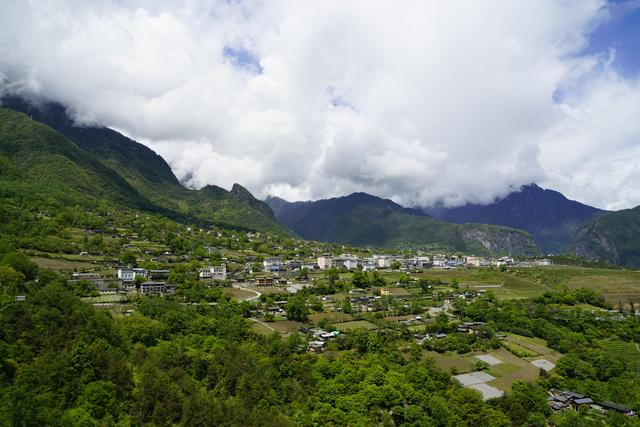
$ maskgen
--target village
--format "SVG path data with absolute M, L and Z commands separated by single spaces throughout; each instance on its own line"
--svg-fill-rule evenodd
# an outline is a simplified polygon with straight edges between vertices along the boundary
M 211 263 L 186 273 L 208 288 L 216 289 L 248 306 L 247 317 L 256 333 L 266 335 L 276 332 L 285 335 L 295 333 L 304 338 L 309 352 L 317 354 L 340 352 L 347 342 L 370 336 L 393 336 L 405 343 L 406 349 L 415 348 L 432 358 L 438 366 L 447 371 L 464 387 L 478 391 L 485 401 L 508 394 L 516 381 L 531 381 L 551 374 L 562 354 L 549 348 L 545 341 L 495 329 L 495 325 L 462 317 L 460 308 L 473 303 L 484 295 L 499 289 L 500 283 L 470 286 L 463 282 L 426 279 L 423 275 L 424 271 L 442 272 L 514 268 L 549 267 L 552 261 L 546 259 L 515 260 L 510 257 L 489 258 L 443 254 L 408 256 L 385 254 L 375 254 L 365 257 L 346 254 L 334 255 L 323 253 L 315 258 L 293 259 L 266 257 L 260 262 L 234 263 L 234 268 L 228 269 L 229 259 L 219 256 Z M 135 306 L 126 303 L 142 296 L 171 296 L 179 294 L 180 283 L 173 283 L 172 268 L 154 269 L 119 265 L 114 271 L 101 274 L 89 272 L 72 274 L 72 281 L 88 284 L 94 288 L 94 306 L 114 309 L 119 306 L 127 307 L 123 314 L 130 315 L 135 312 Z M 577 410 L 586 405 L 593 411 L 613 411 L 629 416 L 636 416 L 629 407 L 609 402 L 597 402 L 587 396 L 570 391 L 553 389 L 549 394 L 548 404 L 553 411 Z M 612 310 L 599 313 L 603 319 L 623 319 L 627 316 Z M 174 262 L 189 261 L 183 257 Z M 208 254 L 216 249 L 206 248 Z M 184 274 L 184 263 L 180 268 Z

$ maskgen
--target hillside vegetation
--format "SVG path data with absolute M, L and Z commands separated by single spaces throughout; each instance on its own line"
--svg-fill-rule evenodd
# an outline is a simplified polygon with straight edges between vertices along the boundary
M 618 265 L 630 267 L 640 267 L 640 207 L 606 214 L 596 219 L 578 231 L 574 243 L 574 250 L 577 255 L 590 259 L 602 259 Z
M 148 148 L 108 128 L 75 126 L 67 117 L 64 109 L 56 103 L 36 107 L 17 99 L 4 99 L 3 105 L 21 109 L 33 118 L 5 108 L 1 117 L 0 152 L 4 154 L 0 161 L 3 181 L 11 180 L 12 184 L 3 186 L 13 194 L 25 194 L 45 196 L 52 200 L 62 200 L 83 205 L 93 200 L 118 202 L 120 206 L 139 208 L 161 213 L 176 219 L 193 217 L 222 226 L 282 234 L 288 234 L 275 220 L 269 207 L 256 199 L 244 188 L 236 184 L 233 192 L 217 187 L 206 187 L 198 191 L 185 188 L 179 182 L 164 159 Z

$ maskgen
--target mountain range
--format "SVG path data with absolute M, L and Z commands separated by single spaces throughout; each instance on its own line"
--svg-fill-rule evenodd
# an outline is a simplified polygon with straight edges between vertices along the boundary
M 470 204 L 452 209 L 439 206 L 421 209 L 402 207 L 392 201 L 362 193 L 327 200 L 291 203 L 273 196 L 262 202 L 237 183 L 228 191 L 213 184 L 196 190 L 183 187 L 165 160 L 150 149 L 109 128 L 98 126 L 78 126 L 68 116 L 65 107 L 56 103 L 32 103 L 19 98 L 3 98 L 0 111 L 0 196 L 17 209 L 25 201 L 49 205 L 69 205 L 94 206 L 105 202 L 161 214 L 172 218 L 202 221 L 221 226 L 285 235 L 295 234 L 306 239 L 383 247 L 411 247 L 434 248 L 486 254 L 492 253 L 535 254 L 539 248 L 545 253 L 571 252 L 589 259 L 603 259 L 622 266 L 640 267 L 640 208 L 608 212 L 570 200 L 554 190 L 544 190 L 533 183 L 487 205 Z
M 0 179 L 3 190 L 11 194 L 24 193 L 44 199 L 84 205 L 104 201 L 112 201 L 125 206 L 161 213 L 169 217 L 203 220 L 219 226 L 267 232 L 284 235 L 290 234 L 277 223 L 271 209 L 239 184 L 235 184 L 231 191 L 211 185 L 198 190 L 189 189 L 181 185 L 164 159 L 147 147 L 109 128 L 97 126 L 77 126 L 68 118 L 65 107 L 56 103 L 34 104 L 19 98 L 3 98 L 0 119 Z
M 484 254 L 491 253 L 509 253 L 521 255 L 531 255 L 538 252 L 530 235 L 523 231 L 505 227 L 481 224 L 452 224 L 433 219 L 420 210 L 405 208 L 392 201 L 363 193 L 354 193 L 348 196 L 310 202 L 297 202 L 291 203 L 276 197 L 269 197 L 266 201 L 271 207 L 280 223 L 301 237 L 307 239 L 355 245 L 366 245 L 382 247 L 418 247 Z
M 544 253 L 563 253 L 571 250 L 574 236 L 578 229 L 586 224 L 591 220 L 607 212 L 578 202 L 567 199 L 564 195 L 556 191 L 542 188 L 535 184 L 526 185 L 502 198 L 488 204 L 467 204 L 463 206 L 447 208 L 440 205 L 424 209 L 430 216 L 444 221 L 456 223 L 481 223 L 507 226 L 527 231 L 532 235 L 536 243 Z

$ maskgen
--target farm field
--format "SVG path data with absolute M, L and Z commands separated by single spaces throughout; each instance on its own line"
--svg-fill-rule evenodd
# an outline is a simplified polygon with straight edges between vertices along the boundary
M 74 261 L 63 259 L 58 259 L 39 257 L 32 257 L 31 259 L 37 264 L 39 268 L 45 269 L 49 269 L 57 271 L 68 271 L 79 270 L 79 271 L 98 268 L 98 266 L 90 262 L 80 261 Z
M 536 354 L 533 355 L 537 355 L 546 356 L 551 354 L 555 352 L 548 347 L 546 341 L 542 339 L 533 337 L 526 337 L 521 335 L 513 334 L 508 334 L 505 340 L 516 345 Z
M 452 372 L 452 367 L 459 373 L 467 373 L 474 370 L 474 362 L 469 358 L 450 351 L 443 353 L 432 351 L 425 352 L 425 357 L 433 359 L 437 366 L 447 372 Z
M 108 303 L 114 303 L 123 301 L 127 299 L 127 296 L 122 294 L 104 294 L 106 295 L 101 295 L 94 297 L 88 297 L 82 298 L 84 301 L 95 304 Z
M 359 321 L 354 321 L 338 323 L 332 324 L 335 328 L 342 332 L 347 332 L 356 329 L 361 329 L 372 330 L 377 328 L 373 323 L 363 320 L 357 320 Z
M 245 301 L 252 298 L 256 297 L 256 293 L 249 290 L 236 288 L 222 288 L 223 292 L 230 295 L 239 301 Z
M 280 320 L 272 322 L 265 322 L 254 319 L 250 319 L 254 322 L 251 327 L 254 331 L 265 335 L 269 335 L 274 332 L 279 332 L 284 334 L 290 332 L 297 331 L 301 327 L 301 323 L 296 321 L 286 320 Z
M 640 372 L 640 344 L 631 342 L 627 342 L 620 340 L 602 340 L 598 342 L 603 349 L 613 358 L 627 365 L 632 369 Z
M 511 391 L 512 384 L 517 380 L 527 382 L 533 381 L 539 377 L 539 369 L 535 367 L 528 361 L 517 357 L 504 349 L 499 349 L 488 354 L 502 361 L 503 363 L 491 366 L 488 373 L 497 379 L 487 383 L 508 393 Z
M 348 314 L 339 312 L 320 312 L 318 313 L 314 313 L 309 315 L 308 317 L 311 322 L 316 323 L 320 322 L 322 320 L 326 319 L 332 322 L 347 322 L 352 320 L 352 316 Z
M 449 283 L 456 279 L 459 283 L 461 289 L 485 289 L 501 299 L 516 299 L 534 297 L 548 291 L 558 291 L 565 287 L 573 289 L 584 287 L 602 293 L 607 300 L 615 304 L 619 302 L 640 301 L 640 272 L 636 271 L 592 268 L 561 266 L 553 266 L 541 268 L 519 268 L 504 272 L 496 270 L 480 269 L 426 270 L 411 277 L 419 278 L 438 279 Z

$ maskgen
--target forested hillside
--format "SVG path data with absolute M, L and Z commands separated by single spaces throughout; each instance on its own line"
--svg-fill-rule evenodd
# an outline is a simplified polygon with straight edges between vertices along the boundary
M 148 148 L 110 129 L 102 127 L 82 127 L 74 125 L 61 105 L 53 103 L 33 105 L 18 98 L 3 98 L 2 105 L 29 113 L 32 119 L 8 109 L 4 109 L 0 148 L 6 152 L 2 167 L 8 172 L 1 177 L 19 174 L 29 178 L 36 178 L 40 184 L 59 189 L 63 193 L 66 184 L 74 188 L 82 186 L 82 194 L 109 201 L 114 197 L 123 206 L 138 207 L 162 212 L 175 218 L 184 217 L 194 217 L 221 225 L 275 233 L 286 233 L 275 220 L 268 206 L 254 198 L 247 190 L 239 191 L 240 186 L 236 184 L 236 191 L 227 191 L 221 188 L 211 191 L 211 186 L 198 191 L 185 188 L 178 181 L 165 160 Z M 70 169 L 64 168 L 68 159 L 63 156 L 71 156 L 70 161 L 77 163 Z M 95 178 L 83 168 L 99 171 L 102 176 Z M 35 175 L 26 174 L 29 169 L 34 169 Z M 40 187 L 30 192 L 40 192 Z M 24 151 L 18 154 L 16 147 Z
M 574 250 L 577 255 L 590 259 L 601 259 L 619 265 L 636 268 L 640 267 L 640 206 L 632 209 L 628 209 L 606 214 L 596 219 L 578 231 L 574 243 Z

